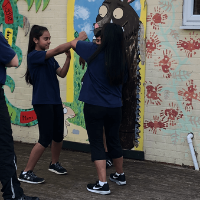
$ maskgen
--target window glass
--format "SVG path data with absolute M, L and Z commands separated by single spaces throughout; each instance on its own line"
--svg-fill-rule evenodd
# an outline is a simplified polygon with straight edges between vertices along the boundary
M 200 15 L 200 0 L 194 0 L 194 13 L 192 14 L 196 15 Z

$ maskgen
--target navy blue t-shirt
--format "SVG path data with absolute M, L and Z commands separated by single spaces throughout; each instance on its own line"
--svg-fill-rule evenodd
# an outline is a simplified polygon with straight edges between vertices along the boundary
M 32 103 L 33 105 L 38 104 L 61 104 L 60 91 L 56 71 L 59 67 L 59 65 L 55 59 L 53 57 L 48 59 L 45 59 L 46 53 L 46 51 L 37 51 L 35 50 L 28 54 L 28 59 L 27 57 L 28 62 L 28 66 L 33 84 L 33 92 Z
M 116 86 L 110 85 L 108 78 L 106 77 L 105 62 L 105 53 L 101 52 L 89 65 L 86 72 L 83 80 L 83 84 L 80 93 L 79 100 L 89 104 L 101 106 L 106 107 L 121 107 L 122 105 L 122 99 L 121 101 L 122 93 L 122 85 Z M 76 50 L 77 54 L 81 57 L 87 62 L 88 62 L 88 60 L 91 56 L 96 50 L 98 46 L 95 43 L 82 41 L 78 41 L 76 46 Z
M 5 84 L 6 78 L 6 67 L 5 65 L 9 63 L 15 56 L 16 54 L 13 49 L 12 49 L 3 35 L 1 31 L 0 33 L 0 84 L 3 85 Z

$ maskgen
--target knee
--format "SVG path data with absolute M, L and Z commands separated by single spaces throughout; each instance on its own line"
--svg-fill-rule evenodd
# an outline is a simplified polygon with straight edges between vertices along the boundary
M 49 139 L 46 138 L 45 140 L 40 138 L 38 142 L 39 143 L 44 147 L 47 148 L 50 144 L 52 142 L 52 138 L 47 138 Z
M 64 137 L 64 135 L 62 134 L 58 135 L 57 135 L 53 137 L 53 141 L 54 141 L 58 143 L 62 142 Z

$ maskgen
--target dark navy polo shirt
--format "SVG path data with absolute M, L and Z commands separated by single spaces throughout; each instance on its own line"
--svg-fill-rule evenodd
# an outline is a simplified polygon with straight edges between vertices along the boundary
M 15 56 L 16 54 L 13 49 L 12 49 L 3 35 L 1 31 L 0 33 L 0 84 L 3 85 L 5 84 L 6 78 L 6 67 L 5 65 L 9 63 Z
M 59 67 L 59 65 L 56 60 L 52 57 L 48 59 L 45 59 L 46 53 L 46 51 L 37 51 L 35 50 L 30 53 L 29 53 L 27 58 L 28 62 L 28 66 L 33 84 L 33 90 L 32 103 L 33 105 L 38 104 L 61 104 L 60 92 L 59 83 L 57 77 L 56 71 Z
M 80 93 L 79 100 L 89 104 L 101 106 L 106 107 L 121 107 L 122 105 L 122 85 L 116 86 L 110 85 L 108 78 L 106 77 L 105 62 L 105 53 L 101 52 L 89 65 L 86 72 L 83 80 L 83 84 Z M 92 42 L 78 41 L 76 46 L 76 50 L 77 54 L 81 57 L 87 62 L 88 62 L 88 60 L 91 56 L 96 50 L 98 46 Z

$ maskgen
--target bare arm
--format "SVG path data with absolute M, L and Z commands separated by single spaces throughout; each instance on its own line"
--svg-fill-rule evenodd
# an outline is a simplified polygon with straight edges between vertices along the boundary
M 77 43 L 79 40 L 83 40 L 87 39 L 87 34 L 83 31 L 79 33 L 79 37 L 75 39 L 72 41 L 71 42 L 71 49 L 72 47 L 75 51 Z
M 87 39 L 87 34 L 83 31 L 79 33 L 79 37 L 77 38 L 71 42 L 66 43 L 62 44 L 55 48 L 51 50 L 47 51 L 45 59 L 47 59 L 51 57 L 53 57 L 57 55 L 61 54 L 68 51 L 70 48 L 74 48 L 72 46 L 72 42 L 74 43 L 73 41 L 76 41 L 76 44 L 78 40 L 83 40 Z
M 82 65 L 82 69 L 84 69 L 85 65 L 85 60 L 83 58 L 79 57 L 79 64 Z
M 47 59 L 51 57 L 53 57 L 57 55 L 61 54 L 68 51 L 71 47 L 71 43 L 69 42 L 67 43 L 65 43 L 60 45 L 53 49 L 47 51 L 45 59 Z
M 6 67 L 18 67 L 19 64 L 18 61 L 17 53 L 12 60 L 8 63 L 7 62 Z
M 60 66 L 56 71 L 57 75 L 62 78 L 66 77 L 67 73 L 69 69 L 70 64 L 71 56 L 70 50 L 69 50 L 66 52 L 65 53 L 67 56 L 67 58 L 63 67 L 61 68 Z
M 78 39 L 77 37 L 75 40 L 71 41 L 71 47 L 74 51 L 76 49 L 76 45 L 79 40 Z

